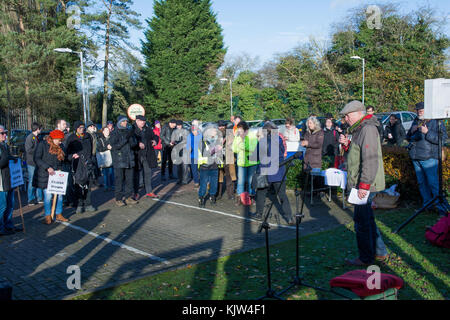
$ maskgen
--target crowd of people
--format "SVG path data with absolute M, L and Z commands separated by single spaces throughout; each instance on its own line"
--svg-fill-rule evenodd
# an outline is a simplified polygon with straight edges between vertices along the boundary
M 355 229 L 360 256 L 347 262 L 353 265 L 365 265 L 376 259 L 385 257 L 387 252 L 373 217 L 371 201 L 376 194 L 385 189 L 385 182 L 381 146 L 384 141 L 389 145 L 406 146 L 413 162 L 424 204 L 439 193 L 438 174 L 438 129 L 445 141 L 448 135 L 442 122 L 424 119 L 424 104 L 419 102 L 416 106 L 417 117 L 407 134 L 397 116 L 391 116 L 385 128 L 378 121 L 373 107 L 365 107 L 361 102 L 352 101 L 341 111 L 342 121 L 339 125 L 331 115 L 327 115 L 323 128 L 315 114 L 308 117 L 302 135 L 295 125 L 294 119 L 286 119 L 286 125 L 281 129 L 268 119 L 260 129 L 251 128 L 240 116 L 232 116 L 229 122 L 222 120 L 203 128 L 199 120 L 193 120 L 188 131 L 181 120 L 171 120 L 163 126 L 158 120 L 150 124 L 144 116 L 137 116 L 133 124 L 126 116 L 120 116 L 115 124 L 110 121 L 98 132 L 95 123 L 76 121 L 71 132 L 67 122 L 61 119 L 56 122 L 55 130 L 40 141 L 41 126 L 35 122 L 25 144 L 25 158 L 28 175 L 28 205 L 44 203 L 44 224 L 51 224 L 52 196 L 47 190 L 48 178 L 59 170 L 69 172 L 69 179 L 66 195 L 57 197 L 55 213 L 58 221 L 68 221 L 63 215 L 63 208 L 69 206 L 76 208 L 76 213 L 93 212 L 97 210 L 92 200 L 92 188 L 97 185 L 107 192 L 114 192 L 115 204 L 120 207 L 139 203 L 139 188 L 145 188 L 145 197 L 158 198 L 153 186 L 158 166 L 161 184 L 171 180 L 180 185 L 192 183 L 197 191 L 199 208 L 204 208 L 208 202 L 213 206 L 225 195 L 236 204 L 256 205 L 255 215 L 261 217 L 267 197 L 280 203 L 281 213 L 287 224 L 296 224 L 286 192 L 286 167 L 278 165 L 299 150 L 303 150 L 303 170 L 323 168 L 323 160 L 327 159 L 330 167 L 346 171 L 348 175 L 348 189 L 357 188 L 359 197 L 364 198 L 370 191 L 370 197 L 365 205 L 355 205 Z M 0 235 L 11 234 L 21 230 L 12 224 L 14 194 L 10 187 L 8 161 L 12 159 L 6 143 L 7 130 L 0 124 Z M 447 214 L 444 208 L 436 204 L 437 209 L 441 215 Z M 104 183 L 98 184 L 101 176 Z

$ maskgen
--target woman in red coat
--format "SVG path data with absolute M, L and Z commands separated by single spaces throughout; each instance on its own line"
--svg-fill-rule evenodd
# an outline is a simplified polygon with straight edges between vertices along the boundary
M 156 151 L 156 156 L 158 163 L 161 161 L 162 153 L 162 144 L 160 136 L 161 130 L 161 125 L 159 121 L 157 120 L 156 119 L 155 124 L 153 131 L 156 136 L 158 136 L 159 140 L 157 145 L 154 147 L 155 153 Z

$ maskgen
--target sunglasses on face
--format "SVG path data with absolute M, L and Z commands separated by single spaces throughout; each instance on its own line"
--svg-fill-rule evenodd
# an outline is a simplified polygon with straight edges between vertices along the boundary
M 0 132 L 1 135 L 6 135 L 8 133 L 6 132 Z

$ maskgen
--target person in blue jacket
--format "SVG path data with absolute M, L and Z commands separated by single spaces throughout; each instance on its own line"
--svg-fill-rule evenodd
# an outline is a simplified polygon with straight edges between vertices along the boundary
M 262 175 L 267 175 L 267 179 L 269 184 L 268 188 L 257 189 L 256 194 L 256 213 L 257 217 L 262 217 L 265 204 L 266 197 L 269 191 L 269 196 L 286 222 L 290 225 L 294 225 L 295 221 L 286 191 L 286 181 L 285 177 L 286 168 L 285 166 L 279 167 L 279 165 L 284 159 L 284 154 L 285 152 L 283 142 L 281 138 L 278 134 L 278 129 L 276 125 L 269 121 L 264 126 L 257 149 L 260 164 L 256 172 Z M 276 134 L 277 139 L 272 139 L 272 134 Z M 278 198 L 276 194 L 279 189 Z M 272 140 L 277 141 L 272 144 Z
M 443 143 L 447 140 L 447 135 L 445 127 L 442 121 L 434 120 L 426 120 L 424 117 L 424 104 L 422 101 L 416 105 L 416 111 L 418 116 L 414 121 L 410 129 L 407 134 L 406 138 L 410 143 L 408 146 L 409 154 L 414 166 L 417 178 L 419 188 L 424 204 L 428 202 L 434 197 L 439 195 L 439 174 L 438 166 L 439 152 L 443 152 L 439 148 L 438 131 L 439 129 Z M 447 212 L 446 208 L 441 204 L 436 203 L 435 206 L 441 216 L 445 216 Z

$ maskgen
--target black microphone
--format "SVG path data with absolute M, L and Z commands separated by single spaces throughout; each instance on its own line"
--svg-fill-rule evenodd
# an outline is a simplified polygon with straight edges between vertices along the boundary
M 292 161 L 296 159 L 300 159 L 301 156 L 303 151 L 299 151 L 297 152 L 293 155 L 287 159 L 286 159 L 279 164 L 279 167 L 285 166 L 287 164 Z

